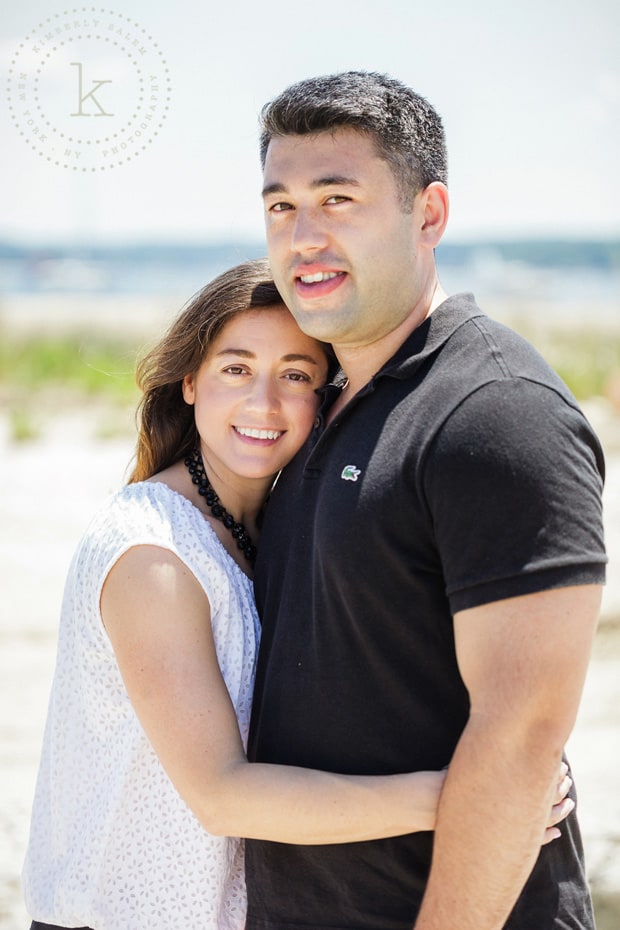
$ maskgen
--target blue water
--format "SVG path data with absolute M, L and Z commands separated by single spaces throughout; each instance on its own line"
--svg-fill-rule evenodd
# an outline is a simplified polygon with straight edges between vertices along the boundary
M 18 294 L 90 294 L 158 296 L 184 301 L 217 274 L 236 263 L 262 254 L 263 246 L 259 243 L 238 243 L 196 246 L 151 246 L 104 249 L 43 247 L 26 249 L 0 244 L 0 297 Z M 524 252 L 523 243 L 509 247 L 489 245 L 440 247 L 436 256 L 440 277 L 446 292 L 473 291 L 484 308 L 491 301 L 544 302 L 550 313 L 575 304 L 590 306 L 594 312 L 620 321 L 620 263 L 618 259 L 619 246 L 576 249 L 574 244 L 529 244 Z

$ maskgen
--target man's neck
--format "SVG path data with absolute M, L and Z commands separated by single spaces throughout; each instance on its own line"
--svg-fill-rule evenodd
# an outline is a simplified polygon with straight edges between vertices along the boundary
M 413 311 L 407 319 L 387 335 L 373 343 L 367 345 L 350 347 L 334 345 L 334 349 L 341 367 L 347 378 L 347 382 L 340 395 L 329 410 L 328 421 L 331 421 L 334 417 L 372 378 L 395 353 L 411 334 L 447 297 L 438 281 L 430 299 Z

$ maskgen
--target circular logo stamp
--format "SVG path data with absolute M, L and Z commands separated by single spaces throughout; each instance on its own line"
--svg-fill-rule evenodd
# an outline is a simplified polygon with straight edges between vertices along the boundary
M 99 171 L 117 168 L 141 156 L 156 138 L 167 116 L 171 94 L 169 71 L 161 50 L 151 34 L 131 17 L 102 8 L 82 7 L 49 16 L 28 34 L 11 59 L 8 77 L 8 98 L 9 112 L 17 130 L 29 147 L 50 164 L 78 172 Z

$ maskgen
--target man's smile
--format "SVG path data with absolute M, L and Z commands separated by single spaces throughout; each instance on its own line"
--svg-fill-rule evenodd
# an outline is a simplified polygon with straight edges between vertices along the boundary
M 329 280 L 343 274 L 343 272 L 315 272 L 317 273 L 299 275 L 298 278 L 303 284 L 311 284 L 323 281 Z

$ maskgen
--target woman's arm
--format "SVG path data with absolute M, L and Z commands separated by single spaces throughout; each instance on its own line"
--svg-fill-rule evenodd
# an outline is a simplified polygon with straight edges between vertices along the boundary
M 108 574 L 101 597 L 101 612 L 133 707 L 166 772 L 187 804 L 210 833 L 301 844 L 320 844 L 358 841 L 434 829 L 436 809 L 445 773 L 427 772 L 389 776 L 347 776 L 294 767 L 247 762 L 234 711 L 218 665 L 211 629 L 209 603 L 195 576 L 173 553 L 155 546 L 138 546 L 125 553 Z M 550 826 L 568 814 L 564 801 L 552 811 Z M 546 842 L 558 832 L 547 830 Z M 511 803 L 506 785 L 506 806 Z

